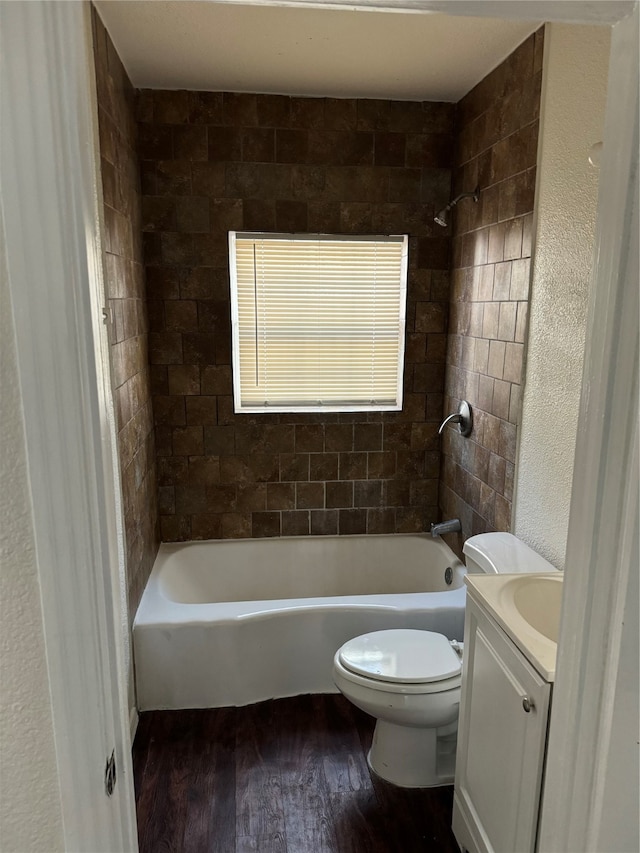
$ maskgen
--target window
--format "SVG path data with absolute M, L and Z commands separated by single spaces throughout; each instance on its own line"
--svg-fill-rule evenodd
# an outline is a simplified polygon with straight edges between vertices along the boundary
M 407 270 L 407 236 L 339 236 L 229 232 L 232 305 L 234 396 L 236 412 L 303 412 L 380 411 L 401 409 Z

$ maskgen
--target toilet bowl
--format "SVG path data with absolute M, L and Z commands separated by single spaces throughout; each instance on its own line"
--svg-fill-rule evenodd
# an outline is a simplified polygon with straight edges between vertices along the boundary
M 458 715 L 460 698 L 462 644 L 434 632 L 411 629 L 396 629 L 372 632 L 350 639 L 334 654 L 333 681 L 347 699 L 377 720 L 368 760 L 370 768 L 380 777 L 401 787 L 431 787 L 453 783 L 454 778 Z M 554 567 L 514 536 L 504 533 L 486 533 L 469 538 L 463 547 L 468 571 L 491 573 L 536 572 L 554 572 Z

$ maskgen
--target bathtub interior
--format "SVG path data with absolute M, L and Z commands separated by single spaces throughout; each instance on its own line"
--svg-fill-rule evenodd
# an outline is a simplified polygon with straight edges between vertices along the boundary
M 157 562 L 157 581 L 161 592 L 168 600 L 180 603 L 258 601 L 383 594 L 438 592 L 461 586 L 465 569 L 444 543 L 418 534 L 382 535 L 295 537 L 273 539 L 186 543 L 162 546 Z M 450 585 L 445 576 L 447 568 L 452 568 Z

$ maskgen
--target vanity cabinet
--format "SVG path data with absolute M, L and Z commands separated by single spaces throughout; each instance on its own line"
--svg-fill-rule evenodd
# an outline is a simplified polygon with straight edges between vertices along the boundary
M 458 735 L 453 818 L 453 831 L 462 849 L 474 853 L 532 853 L 535 848 L 551 688 L 479 602 L 468 596 L 465 629 L 464 667 Z

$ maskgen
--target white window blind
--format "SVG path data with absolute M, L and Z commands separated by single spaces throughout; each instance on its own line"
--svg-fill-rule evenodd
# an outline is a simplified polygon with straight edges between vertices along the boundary
M 229 232 L 232 297 L 234 395 L 236 411 L 338 411 L 399 410 L 402 406 L 402 388 L 407 266 L 407 236 L 337 236 L 245 233 Z

